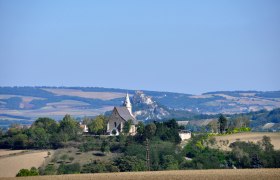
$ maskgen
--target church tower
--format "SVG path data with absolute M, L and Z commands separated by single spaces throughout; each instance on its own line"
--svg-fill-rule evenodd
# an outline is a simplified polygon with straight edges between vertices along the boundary
M 132 107 L 129 97 L 129 96 L 127 92 L 126 96 L 123 106 L 125 106 L 128 110 L 133 117 L 132 111 Z

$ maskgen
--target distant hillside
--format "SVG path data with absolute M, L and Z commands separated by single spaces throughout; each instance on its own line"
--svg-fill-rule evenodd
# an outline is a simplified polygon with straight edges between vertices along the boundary
M 238 117 L 247 117 L 250 121 L 250 126 L 252 129 L 252 131 L 266 131 L 264 132 L 271 131 L 280 131 L 280 108 L 277 108 L 270 111 L 267 110 L 263 110 L 252 112 L 247 113 L 229 114 L 226 115 L 229 121 Z M 213 115 L 213 118 L 208 115 L 196 115 L 198 116 L 193 116 L 193 118 L 189 123 L 188 128 L 192 131 L 200 131 L 210 123 L 215 122 L 217 122 L 219 115 Z
M 224 113 L 228 114 L 241 113 L 246 113 L 263 109 L 271 110 L 280 107 L 280 91 L 263 92 L 255 91 L 230 91 L 210 92 L 199 95 L 195 95 L 179 93 L 150 91 L 142 91 L 143 97 L 139 95 L 135 94 L 135 90 L 91 87 L 0 87 L 0 119 L 16 121 L 18 120 L 31 121 L 39 117 L 46 116 L 57 119 L 61 119 L 67 112 L 75 117 L 94 116 L 112 110 L 113 106 L 120 106 L 126 93 L 129 93 L 134 104 L 133 110 L 140 119 L 147 120 L 151 119 L 180 118 L 189 118 L 194 115 L 199 114 L 215 114 Z

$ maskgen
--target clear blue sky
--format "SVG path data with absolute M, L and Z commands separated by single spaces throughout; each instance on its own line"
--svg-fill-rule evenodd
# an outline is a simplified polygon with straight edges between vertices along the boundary
M 173 0 L 167 1 L 161 0 L 119 1 L 99 0 L 101 1 L 87 0 L 41 0 L 0 0 L 0 86 L 44 85 L 49 86 L 90 86 L 170 91 L 199 94 L 203 92 L 219 90 L 280 90 L 280 0 L 220 0 L 206 1 L 196 0 L 191 1 L 183 0 Z

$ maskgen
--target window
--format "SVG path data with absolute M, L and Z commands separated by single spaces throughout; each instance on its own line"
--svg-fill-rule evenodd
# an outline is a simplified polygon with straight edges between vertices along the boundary
M 114 123 L 115 127 L 117 127 L 117 123 L 115 121 Z

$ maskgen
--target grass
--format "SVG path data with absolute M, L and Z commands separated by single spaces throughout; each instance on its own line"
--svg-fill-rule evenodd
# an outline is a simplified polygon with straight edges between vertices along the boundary
M 50 179 L 55 180 L 97 180 L 107 180 L 111 179 L 118 180 L 126 180 L 130 179 L 137 180 L 145 180 L 149 179 L 158 180 L 163 180 L 167 179 L 169 180 L 192 179 L 198 179 L 196 180 L 204 179 L 208 179 L 212 180 L 213 179 L 217 180 L 222 179 L 220 180 L 228 179 L 226 180 L 247 179 L 245 180 L 252 179 L 266 179 L 273 180 L 280 179 L 280 169 L 223 169 L 219 170 L 192 170 L 170 171 L 165 171 L 143 172 L 135 172 L 113 173 L 108 173 L 86 174 L 63 175 L 55 176 L 25 177 L 19 178 L 25 180 L 31 180 L 35 179 L 42 180 L 46 180 Z M 14 179 L 13 177 L 8 179 Z

